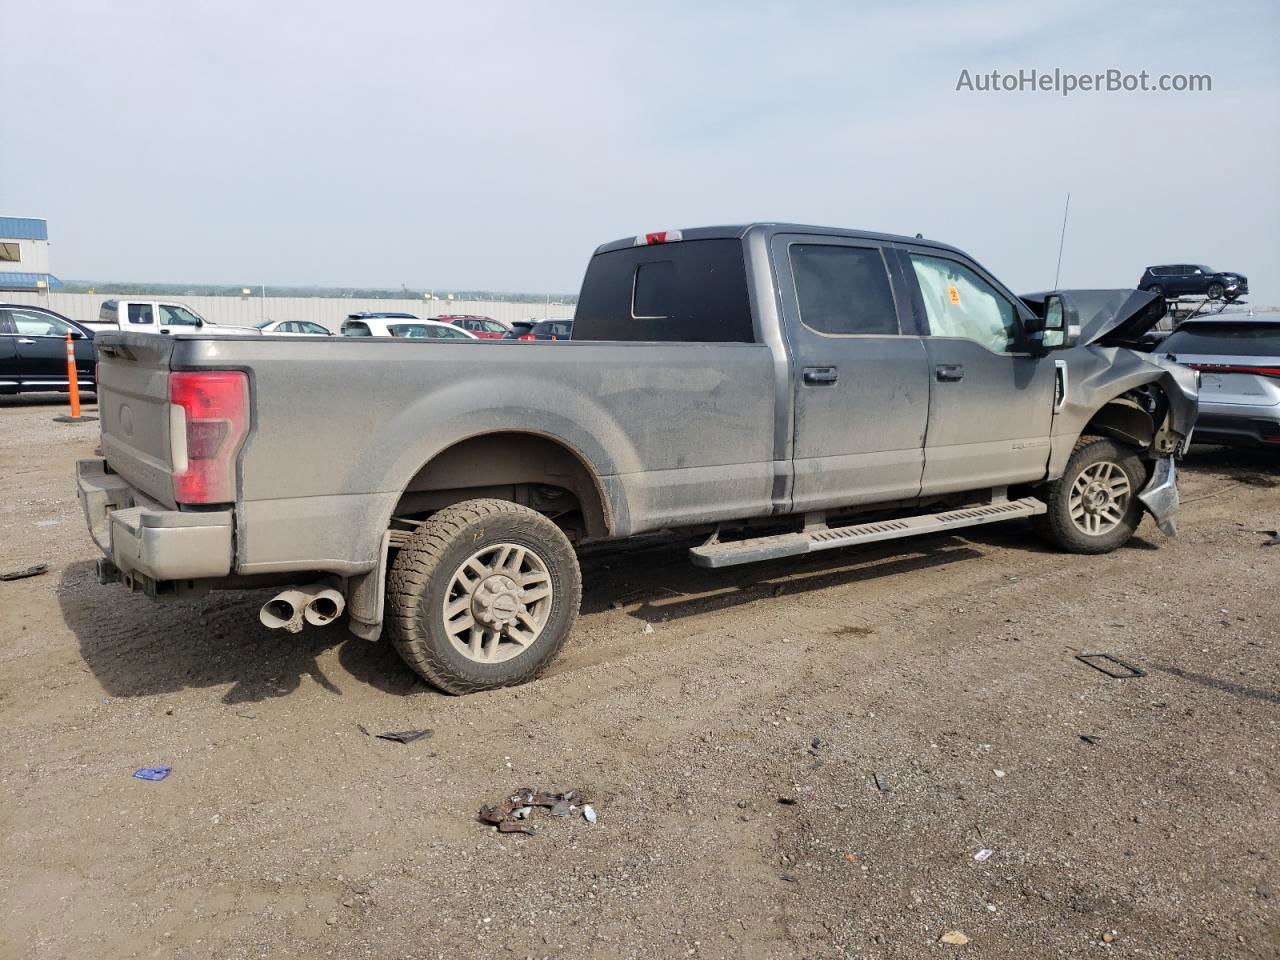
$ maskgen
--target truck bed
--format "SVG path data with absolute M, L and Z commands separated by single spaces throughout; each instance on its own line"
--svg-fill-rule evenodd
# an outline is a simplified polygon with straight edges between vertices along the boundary
M 757 344 L 444 342 L 350 338 L 152 336 L 122 333 L 101 336 L 99 397 L 105 457 L 109 468 L 158 504 L 174 507 L 168 383 L 170 371 L 243 370 L 248 376 L 253 427 L 239 456 L 234 571 L 243 574 L 322 569 L 347 575 L 371 570 L 394 506 L 414 476 L 440 451 L 468 438 L 509 431 L 542 435 L 566 447 L 599 478 L 613 536 L 625 536 L 677 523 L 694 523 L 768 513 L 773 485 L 775 374 L 770 348 Z

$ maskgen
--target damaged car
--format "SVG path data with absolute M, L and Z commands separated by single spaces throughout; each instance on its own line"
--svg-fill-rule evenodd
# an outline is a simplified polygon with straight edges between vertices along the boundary
M 697 538 L 692 564 L 722 567 L 1025 518 L 1062 550 L 1088 554 L 1114 550 L 1129 539 L 1147 514 L 1172 535 L 1177 504 L 1175 463 L 1191 439 L 1197 413 L 1196 372 L 1132 348 L 1164 309 L 1160 298 L 1136 291 L 1059 291 L 1019 298 L 968 253 L 925 239 L 782 222 L 647 232 L 599 246 L 588 265 L 569 341 L 455 342 L 242 337 L 108 335 L 98 338 L 102 456 L 78 462 L 78 489 L 91 533 L 102 553 L 98 578 L 159 599 L 182 600 L 218 588 L 277 587 L 259 618 L 278 629 L 328 628 L 345 614 L 350 631 L 371 641 L 387 635 L 410 668 L 445 692 L 464 693 L 527 681 L 553 662 L 574 625 L 583 588 L 576 550 L 585 544 L 671 529 Z

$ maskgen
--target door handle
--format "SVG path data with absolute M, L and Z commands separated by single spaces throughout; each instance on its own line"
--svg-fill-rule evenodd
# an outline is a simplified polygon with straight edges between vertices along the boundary
M 832 385 L 838 382 L 838 369 L 834 367 L 805 367 L 802 373 L 802 380 L 807 385 Z
M 963 380 L 964 376 L 964 369 L 962 364 L 940 364 L 935 367 L 935 371 L 936 379 L 940 382 L 957 382 Z
M 30 345 L 36 343 L 35 339 L 25 338 L 20 338 L 16 341 L 20 344 L 25 344 Z

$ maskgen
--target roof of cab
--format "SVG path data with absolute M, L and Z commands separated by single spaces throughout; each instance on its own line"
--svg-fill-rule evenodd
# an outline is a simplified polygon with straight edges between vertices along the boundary
M 963 253 L 955 247 L 927 239 L 853 229 L 780 222 L 755 222 L 746 224 L 697 227 L 679 230 L 682 241 L 717 239 L 745 239 L 749 233 L 761 232 L 767 235 L 796 233 L 866 240 L 883 243 L 904 243 Z M 600 245 L 596 250 L 595 254 L 636 247 L 636 235 Z

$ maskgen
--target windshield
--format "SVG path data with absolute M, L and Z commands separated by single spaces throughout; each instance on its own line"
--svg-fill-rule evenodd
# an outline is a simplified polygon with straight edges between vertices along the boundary
M 1212 268 L 1206 265 L 1200 264 L 1195 268 L 1205 274 L 1213 274 L 1217 272 Z
M 254 324 L 254 327 L 258 329 L 264 329 L 275 321 L 269 320 L 264 320 Z

